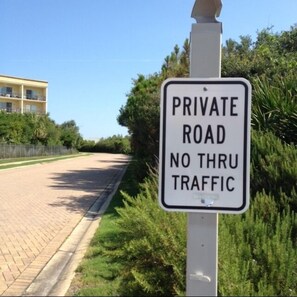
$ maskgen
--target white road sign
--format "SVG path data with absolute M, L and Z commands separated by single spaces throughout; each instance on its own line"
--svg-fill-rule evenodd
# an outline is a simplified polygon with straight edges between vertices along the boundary
M 249 205 L 249 178 L 250 144 L 251 89 L 250 83 L 242 78 L 197 79 L 193 78 L 175 78 L 164 81 L 161 91 L 160 140 L 159 189 L 159 202 L 164 209 L 170 211 L 240 213 L 246 211 Z

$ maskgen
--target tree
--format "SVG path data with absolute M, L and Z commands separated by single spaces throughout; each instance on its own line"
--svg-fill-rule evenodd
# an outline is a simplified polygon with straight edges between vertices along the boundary
M 163 80 L 170 77 L 185 77 L 189 76 L 189 69 L 190 61 L 189 63 L 190 55 L 190 44 L 188 39 L 186 39 L 183 46 L 183 50 L 181 51 L 177 44 L 176 46 L 175 46 L 173 51 L 169 57 L 168 55 L 165 59 L 161 69 L 161 75 Z
M 166 57 L 160 73 L 156 73 L 147 77 L 143 75 L 139 75 L 137 79 L 133 80 L 133 86 L 127 97 L 128 97 L 126 105 L 121 107 L 118 119 L 119 124 L 128 128 L 128 130 L 131 136 L 131 144 L 133 152 L 138 156 L 150 163 L 155 163 L 159 150 L 159 121 L 160 89 L 163 80 L 169 77 L 186 77 L 189 73 L 189 55 L 190 49 L 188 39 L 185 39 L 182 52 L 176 44 L 170 56 Z
M 79 128 L 74 120 L 70 120 L 65 122 L 60 125 L 61 134 L 60 139 L 63 145 L 67 147 L 68 148 L 79 148 L 82 141 L 82 138 L 79 132 Z
M 278 76 L 285 76 L 289 73 L 294 73 L 297 66 L 297 54 L 296 47 L 297 27 L 295 24 L 290 31 L 286 31 L 279 34 L 272 32 L 272 28 L 267 28 L 258 32 L 256 41 L 253 43 L 250 36 L 240 36 L 240 42 L 237 42 L 231 39 L 227 40 L 225 45 L 222 50 L 222 77 L 244 77 L 248 79 L 251 79 L 256 76 L 260 77 L 264 76 L 269 77 L 271 81 Z
M 134 153 L 138 156 L 144 158 L 148 158 L 151 160 L 158 154 L 159 124 L 159 91 L 161 83 L 160 77 L 156 74 L 148 77 L 141 75 L 135 80 L 133 82 L 133 87 L 131 91 L 128 95 L 128 99 L 126 105 L 120 109 L 120 113 L 118 119 L 119 124 L 128 128 L 128 130 L 131 135 L 131 146 Z
M 227 77 L 238 76 L 244 77 L 252 81 L 253 91 L 251 169 L 251 207 L 245 214 L 234 216 L 222 216 L 220 223 L 220 235 L 219 265 L 219 295 L 297 295 L 296 279 L 297 269 L 297 219 L 296 215 L 297 205 L 297 191 L 296 187 L 297 173 L 297 152 L 296 148 L 297 122 L 296 110 L 297 98 L 296 74 L 297 62 L 297 29 L 295 25 L 290 31 L 277 34 L 271 32 L 271 28 L 258 32 L 257 40 L 253 43 L 249 36 L 241 36 L 239 42 L 228 40 L 223 50 L 222 75 Z M 158 183 L 155 175 L 151 183 L 137 197 L 131 197 L 125 194 L 125 208 L 119 209 L 121 234 L 111 238 L 122 238 L 117 248 L 113 244 L 111 253 L 122 260 L 125 266 L 119 274 L 123 279 L 121 286 L 125 294 L 132 295 L 166 295 L 183 293 L 182 280 L 185 262 L 180 242 L 177 246 L 179 250 L 166 266 L 161 265 L 165 255 L 158 261 L 156 257 L 158 250 L 165 251 L 167 246 L 173 247 L 170 251 L 175 250 L 174 245 L 161 240 L 174 239 L 177 234 L 183 234 L 184 223 L 172 224 L 173 218 L 162 218 L 163 214 L 153 217 L 160 209 L 158 205 L 150 202 L 157 199 L 157 193 L 153 187 Z M 156 152 L 156 147 L 150 149 L 150 144 L 157 144 L 159 127 L 158 114 L 159 87 L 162 80 L 172 76 L 188 76 L 185 68 L 181 67 L 181 56 L 185 62 L 186 50 L 182 56 L 177 45 L 171 54 L 166 57 L 160 73 L 147 77 L 141 76 L 136 80 L 118 119 L 121 124 L 128 127 L 138 153 L 145 154 L 150 159 Z M 171 268 L 180 263 L 176 280 Z M 162 279 L 162 272 L 165 267 L 167 280 L 161 284 L 157 281 Z M 156 238 L 165 230 L 169 232 L 156 242 Z M 163 230 L 155 236 L 151 236 L 156 230 Z M 171 291 L 171 287 L 180 289 Z

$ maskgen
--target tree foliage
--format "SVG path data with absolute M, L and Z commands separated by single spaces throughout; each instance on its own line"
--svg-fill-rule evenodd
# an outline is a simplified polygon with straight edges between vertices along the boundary
M 296 187 L 297 173 L 297 151 L 296 146 L 297 124 L 296 103 L 297 27 L 293 26 L 288 32 L 273 33 L 271 28 L 260 31 L 255 42 L 248 36 L 240 36 L 239 42 L 229 39 L 223 48 L 222 77 L 244 77 L 250 80 L 253 87 L 251 171 L 251 207 L 244 215 L 222 215 L 220 220 L 219 249 L 219 295 L 297 295 L 296 277 L 297 273 L 297 191 Z M 133 295 L 165 295 L 184 294 L 185 248 L 185 241 L 182 237 L 185 232 L 185 217 L 175 214 L 162 212 L 157 204 L 157 193 L 155 189 L 158 177 L 153 176 L 151 181 L 146 183 L 139 195 L 131 196 L 125 193 L 125 207 L 119 210 L 120 245 L 116 247 L 110 252 L 110 256 L 124 260 L 122 286 L 123 290 L 122 294 Z M 121 108 L 118 120 L 121 125 L 128 127 L 132 139 L 133 149 L 137 155 L 152 161 L 158 153 L 159 127 L 159 91 L 161 82 L 168 77 L 188 77 L 189 61 L 189 49 L 187 41 L 181 51 L 177 45 L 165 61 L 160 72 L 146 77 L 140 75 L 133 83 L 132 91 L 128 94 L 126 105 Z M 168 263 L 164 261 L 164 250 L 174 254 Z M 177 225 L 174 220 L 180 220 Z
M 86 140 L 82 142 L 80 149 L 80 151 L 87 152 L 101 152 L 112 153 L 116 153 L 131 154 L 130 138 L 131 137 L 118 135 L 113 135 L 113 136 L 106 138 L 102 138 L 98 141 L 97 142 L 93 141 L 88 141 Z
M 139 75 L 137 79 L 133 80 L 133 86 L 128 96 L 126 105 L 121 107 L 118 119 L 119 124 L 128 128 L 131 138 L 132 151 L 139 157 L 147 160 L 147 162 L 154 163 L 158 155 L 159 147 L 159 116 L 160 88 L 164 79 L 174 76 L 188 76 L 189 70 L 189 43 L 187 39 L 181 51 L 178 46 L 176 46 L 170 56 L 166 57 L 160 73 L 156 73 L 147 77 Z
M 257 77 L 252 80 L 253 86 L 252 124 L 254 129 L 266 132 L 271 132 L 283 141 L 287 143 L 297 144 L 297 136 L 296 132 L 297 126 L 297 112 L 296 108 L 297 102 L 297 85 L 296 74 L 289 74 L 284 77 L 280 77 L 271 83 L 269 76 L 261 78 Z
M 22 144 L 49 145 L 63 145 L 69 148 L 78 148 L 81 140 L 79 129 L 74 120 L 66 122 L 61 125 L 56 124 L 48 115 L 38 115 L 30 113 L 23 114 L 0 112 L 0 143 Z
M 120 114 L 118 117 L 118 121 L 122 126 L 126 126 L 131 136 L 131 147 L 133 152 L 139 157 L 144 158 L 149 158 L 151 162 L 153 157 L 158 154 L 158 143 L 159 131 L 158 127 L 159 123 L 159 98 L 160 94 L 159 91 L 161 83 L 160 77 L 157 75 L 152 75 L 147 78 L 140 74 L 137 79 L 133 81 L 133 87 L 128 96 L 127 104 L 120 109 Z
M 257 39 L 254 43 L 250 36 L 240 36 L 240 42 L 237 42 L 231 39 L 227 40 L 222 52 L 222 77 L 243 77 L 248 79 L 252 79 L 255 77 L 267 77 L 270 81 L 274 80 L 278 80 L 279 77 L 284 77 L 290 74 L 295 75 L 295 72 L 297 64 L 296 42 L 297 26 L 293 26 L 290 31 L 284 32 L 278 34 L 272 32 L 272 27 L 258 32 Z
M 79 128 L 74 120 L 70 120 L 63 123 L 59 126 L 59 128 L 61 132 L 60 141 L 61 139 L 62 144 L 68 148 L 79 148 L 81 144 L 82 140 L 82 138 L 79 132 Z

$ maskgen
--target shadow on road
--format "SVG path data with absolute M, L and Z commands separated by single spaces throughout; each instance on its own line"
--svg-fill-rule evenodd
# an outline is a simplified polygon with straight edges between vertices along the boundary
M 93 167 L 81 170 L 72 170 L 62 173 L 57 173 L 52 175 L 51 178 L 54 182 L 51 188 L 57 189 L 57 201 L 49 204 L 54 207 L 65 207 L 68 211 L 85 214 L 100 195 L 103 200 L 107 196 L 102 194 L 110 191 L 110 186 L 118 180 L 123 168 L 129 161 L 113 160 L 111 166 L 100 168 Z M 111 161 L 98 161 L 102 163 L 111 163 Z

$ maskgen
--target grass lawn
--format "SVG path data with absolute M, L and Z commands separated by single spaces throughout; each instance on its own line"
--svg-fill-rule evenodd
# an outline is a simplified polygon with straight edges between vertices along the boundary
M 0 170 L 2 169 L 6 169 L 16 167 L 32 165 L 41 163 L 50 162 L 66 159 L 73 158 L 86 155 L 89 155 L 84 153 L 80 153 L 78 154 L 69 155 L 55 156 L 43 156 L 35 157 L 23 158 L 3 159 L 0 160 Z
M 88 296 L 113 296 L 118 295 L 117 290 L 119 283 L 119 272 L 121 268 L 121 263 L 112 263 L 108 256 L 104 255 L 105 248 L 107 248 L 105 244 L 107 237 L 113 236 L 117 236 L 115 221 L 118 215 L 115 208 L 122 206 L 122 196 L 119 191 L 124 191 L 132 195 L 136 194 L 138 190 L 138 185 L 137 178 L 135 178 L 136 171 L 133 160 L 128 167 L 120 185 L 109 206 L 101 220 L 100 225 L 95 234 L 86 253 L 85 257 L 77 269 L 75 277 L 68 291 L 67 295 Z

